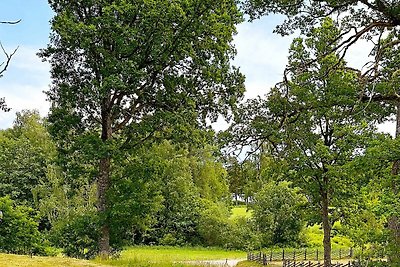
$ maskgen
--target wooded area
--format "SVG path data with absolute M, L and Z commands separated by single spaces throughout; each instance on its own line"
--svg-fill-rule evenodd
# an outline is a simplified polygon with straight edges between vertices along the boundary
M 400 266 L 400 69 L 400 5 L 397 1 L 369 0 L 327 1 L 261 0 L 160 0 L 76 1 L 48 0 L 54 14 L 50 43 L 37 54 L 51 65 L 51 84 L 46 93 L 51 106 L 48 116 L 43 118 L 34 110 L 18 111 L 13 126 L 0 132 L 0 252 L 21 254 L 54 255 L 60 252 L 71 257 L 90 259 L 99 256 L 106 259 L 127 247 L 135 245 L 200 246 L 251 251 L 269 248 L 323 248 L 323 267 L 332 267 L 332 247 L 346 250 L 355 246 L 362 252 L 351 255 L 362 261 L 368 259 L 370 266 Z M 245 77 L 232 62 L 236 52 L 233 41 L 237 26 L 246 19 L 254 20 L 271 14 L 283 14 L 287 19 L 274 30 L 277 34 L 293 36 L 283 77 L 264 97 L 244 100 Z M 374 46 L 362 69 L 355 69 L 346 62 L 350 47 L 361 40 L 372 42 Z M 377 125 L 394 119 L 397 124 L 395 136 L 377 131 Z M 8 53 L 0 42 L 5 58 L 0 71 L 4 76 L 17 50 Z M 217 132 L 210 125 L 223 116 L 229 123 L 228 130 Z M 10 112 L 4 98 L 0 98 L 0 112 Z M 245 215 L 234 216 L 239 206 L 246 209 Z M 20 21 L 0 24 L 6 28 Z

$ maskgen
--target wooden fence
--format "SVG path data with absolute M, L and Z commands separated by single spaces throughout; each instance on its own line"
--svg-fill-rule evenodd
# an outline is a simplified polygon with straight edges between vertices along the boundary
M 267 262 L 270 261 L 282 261 L 286 260 L 301 261 L 319 261 L 323 259 L 323 250 L 317 249 L 309 249 L 305 248 L 303 249 L 291 250 L 287 250 L 283 249 L 278 251 L 274 250 L 267 251 L 254 253 L 249 253 L 248 256 L 255 258 L 260 262 L 264 261 L 264 258 Z M 332 259 L 337 260 L 349 258 L 353 258 L 354 254 L 353 248 L 349 248 L 347 249 L 338 249 L 332 250 Z
M 269 260 L 266 255 L 266 254 L 261 252 L 257 253 L 255 253 L 249 252 L 247 255 L 247 260 L 250 261 L 254 261 L 259 263 L 263 265 L 267 265 Z
M 323 263 L 319 262 L 310 262 L 312 261 L 305 262 L 301 262 L 289 260 L 284 260 L 283 263 L 283 267 L 323 267 L 324 265 Z M 361 264 L 358 262 L 353 262 L 351 261 L 347 263 L 333 263 L 332 262 L 331 267 L 361 267 Z

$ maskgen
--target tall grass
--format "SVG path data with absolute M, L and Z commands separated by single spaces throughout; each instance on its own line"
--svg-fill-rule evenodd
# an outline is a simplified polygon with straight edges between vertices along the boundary
M 158 266 L 167 267 L 173 266 L 177 267 L 184 266 L 188 266 L 187 261 L 215 260 L 232 259 L 246 259 L 246 253 L 241 251 L 228 251 L 220 249 L 210 248 L 200 248 L 202 247 L 195 248 L 189 247 L 185 248 L 167 247 L 155 246 L 153 247 L 130 247 L 123 250 L 119 258 L 107 260 L 106 261 L 99 259 L 94 260 L 94 262 L 104 264 L 115 266 L 133 266 L 154 267 Z M 188 265 L 193 267 L 193 264 Z

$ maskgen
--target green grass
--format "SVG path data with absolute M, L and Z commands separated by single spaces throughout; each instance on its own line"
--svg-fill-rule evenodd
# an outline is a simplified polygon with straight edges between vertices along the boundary
M 20 255 L 4 254 L 0 253 L 0 266 L 3 267 L 108 267 L 109 265 L 92 262 L 83 260 L 79 260 L 65 257 L 40 257 L 34 256 L 32 257 L 24 255 Z
M 242 206 L 236 206 L 232 208 L 232 214 L 230 218 L 233 219 L 240 217 L 242 217 L 251 218 L 252 214 L 252 210 L 248 210 L 246 206 L 244 205 L 240 205 Z
M 89 261 L 84 260 L 80 260 L 64 257 L 31 257 L 22 255 L 0 254 L 0 266 L 3 267 L 109 267 L 113 266 L 136 267 L 192 267 L 197 265 L 185 263 L 187 261 L 208 260 L 231 259 L 238 259 L 246 257 L 246 253 L 239 251 L 226 251 L 221 249 L 205 248 L 184 248 L 162 247 L 129 247 L 124 250 L 119 258 L 115 259 L 105 260 L 97 259 Z
M 210 260 L 233 259 L 237 259 L 246 258 L 246 253 L 241 251 L 229 251 L 211 248 L 186 248 L 164 247 L 159 247 L 130 247 L 123 250 L 120 257 L 116 259 L 106 260 L 106 261 L 99 259 L 94 260 L 94 262 L 104 264 L 115 266 L 149 266 L 147 267 L 156 266 L 184 266 L 187 264 L 181 263 L 187 261 Z

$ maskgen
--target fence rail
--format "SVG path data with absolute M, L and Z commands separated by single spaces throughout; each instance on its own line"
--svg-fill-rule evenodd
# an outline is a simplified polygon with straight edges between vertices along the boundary
M 323 250 L 315 249 L 308 249 L 304 248 L 304 249 L 291 250 L 287 250 L 283 249 L 280 251 L 275 251 L 271 250 L 262 252 L 252 253 L 253 257 L 264 258 L 268 261 L 282 261 L 286 260 L 301 261 L 319 261 L 323 259 Z M 332 259 L 337 260 L 351 258 L 353 258 L 354 254 L 353 248 L 349 248 L 347 249 L 340 249 L 332 250 Z
M 304 262 L 299 262 L 288 260 L 284 260 L 283 263 L 283 267 L 323 267 L 324 265 L 323 263 L 319 262 L 310 262 L 312 261 Z M 351 261 L 347 263 L 333 263 L 332 262 L 331 267 L 361 267 L 361 264 L 358 262 L 353 262 Z
M 247 255 L 247 260 L 250 261 L 254 261 L 259 263 L 263 265 L 267 265 L 269 260 L 266 254 L 261 252 L 257 253 L 255 253 L 249 252 Z

